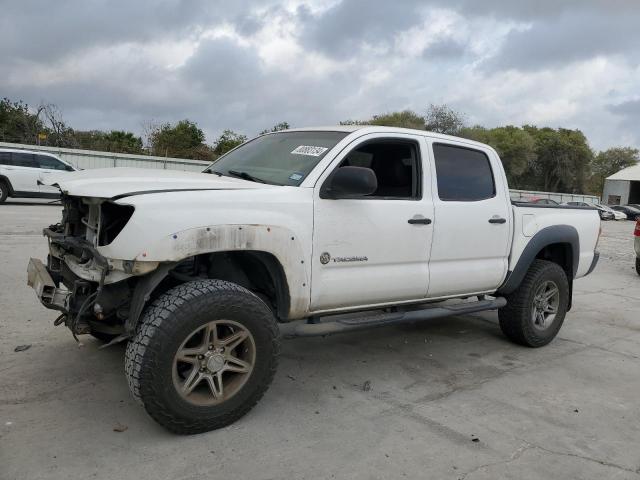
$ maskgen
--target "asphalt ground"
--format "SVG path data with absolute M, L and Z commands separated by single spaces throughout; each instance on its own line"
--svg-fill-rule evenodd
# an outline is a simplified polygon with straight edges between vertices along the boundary
M 634 272 L 633 222 L 605 222 L 600 245 L 601 261 L 593 274 L 575 282 L 574 304 L 557 339 L 545 348 L 531 349 L 511 344 L 500 334 L 496 312 L 434 320 L 410 326 L 385 328 L 330 337 L 285 341 L 277 376 L 264 398 L 248 415 L 225 429 L 188 437 L 172 435 L 158 426 L 130 396 L 123 371 L 123 345 L 98 350 L 99 342 L 84 335 L 78 345 L 65 328 L 51 325 L 57 314 L 42 307 L 26 284 L 26 266 L 30 256 L 45 258 L 47 247 L 40 230 L 59 219 L 61 207 L 40 202 L 10 202 L 0 206 L 0 479 L 173 479 L 228 478 L 259 479 L 396 479 L 400 478 L 475 479 L 565 479 L 640 478 L 640 277 Z M 13 351 L 20 345 L 30 345 L 26 351 Z

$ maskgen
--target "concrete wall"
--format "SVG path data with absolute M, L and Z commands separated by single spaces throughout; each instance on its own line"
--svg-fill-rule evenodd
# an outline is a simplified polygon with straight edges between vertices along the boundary
M 579 194 L 562 193 L 548 192 L 534 191 L 516 190 L 514 189 L 510 191 L 511 200 L 517 200 L 528 201 L 535 198 L 547 198 L 555 201 L 559 203 L 574 201 L 574 202 L 599 203 L 600 201 L 599 197 L 591 195 Z
M 210 162 L 194 160 L 151 156 L 114 153 L 84 150 L 29 145 L 0 142 L 0 148 L 40 151 L 53 154 L 79 168 L 84 169 L 119 167 L 129 167 L 159 169 L 166 169 L 186 171 L 202 171 Z
M 608 197 L 613 196 L 619 196 L 620 200 L 619 204 L 622 205 L 629 203 L 629 194 L 631 185 L 629 180 L 611 180 L 607 179 L 604 186 L 603 193 L 603 200 L 604 204 L 617 203 Z

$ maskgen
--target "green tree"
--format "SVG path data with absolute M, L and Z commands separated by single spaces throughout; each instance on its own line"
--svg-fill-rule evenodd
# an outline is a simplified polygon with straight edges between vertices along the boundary
M 75 131 L 75 137 L 80 148 L 91 150 L 104 151 L 117 153 L 144 154 L 142 139 L 130 132 L 122 131 L 114 131 L 106 132 L 95 130 L 90 131 Z
M 434 104 L 430 104 L 427 111 L 423 128 L 430 131 L 452 135 L 457 135 L 460 130 L 465 126 L 465 115 L 454 110 L 445 104 L 438 105 Z
M 371 118 L 367 120 L 349 120 L 341 121 L 339 125 L 369 125 L 384 126 L 417 129 L 424 130 L 425 118 L 410 110 L 405 110 L 375 115 Z
M 533 185 L 529 187 L 546 191 L 557 192 L 582 193 L 586 192 L 586 182 L 589 176 L 591 162 L 593 157 L 593 153 L 588 145 L 586 138 L 582 132 L 578 130 L 539 128 L 532 126 L 524 126 L 524 130 L 534 138 L 536 143 L 536 159 L 528 173 L 531 177 Z
M 261 130 L 260 135 L 263 135 L 269 133 L 281 131 L 290 129 L 291 128 L 288 122 L 284 121 L 279 123 L 275 125 L 270 129 Z
M 229 151 L 247 141 L 247 137 L 246 136 L 232 131 L 227 129 L 223 131 L 223 132 L 214 143 L 213 150 L 214 153 L 219 156 Z
M 184 158 L 197 159 L 208 159 L 211 155 L 210 149 L 204 143 L 205 137 L 204 133 L 195 123 L 186 119 L 180 121 L 174 125 L 167 123 L 156 126 L 152 126 L 149 135 L 149 141 L 151 148 L 152 154 L 160 156 Z
M 42 118 L 44 125 L 44 131 L 39 133 L 44 133 L 46 138 L 45 143 L 52 146 L 71 148 L 78 148 L 78 143 L 75 137 L 73 129 L 67 125 L 62 116 L 60 109 L 54 104 L 41 104 L 38 108 L 35 114 L 37 118 Z
M 375 115 L 368 123 L 371 125 L 397 127 L 403 128 L 418 129 L 423 130 L 425 126 L 425 121 L 424 117 L 420 116 L 416 113 L 410 110 L 404 110 L 404 111 L 385 113 L 387 114 Z
M 44 124 L 40 118 L 31 112 L 27 104 L 20 101 L 12 101 L 7 98 L 3 98 L 0 102 L 0 141 L 17 143 L 36 144 L 38 132 L 39 133 L 44 131 Z
M 142 149 L 143 145 L 141 137 L 137 137 L 133 133 L 119 130 L 113 130 L 105 135 L 105 139 L 110 149 L 109 151 L 116 152 L 138 154 L 142 153 Z
M 591 165 L 592 176 L 589 183 L 592 193 L 600 194 L 604 187 L 604 182 L 607 177 L 625 168 L 638 164 L 640 161 L 640 150 L 629 147 L 616 147 L 599 152 L 594 158 Z
M 526 172 L 536 159 L 536 144 L 534 138 L 524 130 L 518 127 L 512 126 L 500 127 L 489 129 L 479 126 L 468 128 L 462 128 L 457 135 L 488 144 L 494 148 L 500 156 L 511 188 L 524 189 L 529 187 Z

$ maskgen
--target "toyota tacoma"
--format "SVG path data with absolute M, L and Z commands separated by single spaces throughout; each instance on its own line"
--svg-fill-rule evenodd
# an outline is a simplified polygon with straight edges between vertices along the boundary
M 47 261 L 29 260 L 28 281 L 45 307 L 61 311 L 54 324 L 64 324 L 75 335 L 89 334 L 109 344 L 126 341 L 125 370 L 131 392 L 156 421 L 173 432 L 189 434 L 211 430 L 230 424 L 251 409 L 263 395 L 275 374 L 280 338 L 323 335 L 497 309 L 500 329 L 512 341 L 530 347 L 541 347 L 555 338 L 571 305 L 573 280 L 591 273 L 597 263 L 600 222 L 596 208 L 511 202 L 506 176 L 498 154 L 489 145 L 424 131 L 368 126 L 344 126 L 292 130 L 262 135 L 232 150 L 199 173 L 121 168 L 78 171 L 46 180 L 61 191 L 63 210 L 61 221 L 43 230 L 50 246 Z

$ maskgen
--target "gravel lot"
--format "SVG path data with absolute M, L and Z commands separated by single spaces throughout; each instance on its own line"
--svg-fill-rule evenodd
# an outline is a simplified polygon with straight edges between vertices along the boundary
M 558 338 L 544 349 L 529 349 L 510 344 L 500 334 L 495 313 L 436 320 L 409 327 L 381 329 L 326 338 L 285 341 L 281 363 L 273 385 L 256 408 L 236 424 L 218 431 L 191 437 L 173 436 L 156 425 L 130 397 L 123 372 L 123 346 L 98 351 L 99 343 L 85 336 L 78 345 L 65 328 L 51 325 L 56 314 L 41 307 L 25 282 L 28 257 L 45 257 L 47 246 L 40 229 L 59 219 L 60 207 L 37 202 L 0 205 L 0 479 L 150 478 L 163 479 L 236 478 L 259 479 L 381 478 L 496 479 L 574 478 L 579 479 L 640 478 L 640 279 L 634 271 L 633 222 L 603 222 L 600 264 L 592 275 L 575 283 L 574 305 Z M 32 345 L 27 351 L 13 352 L 18 345 Z

